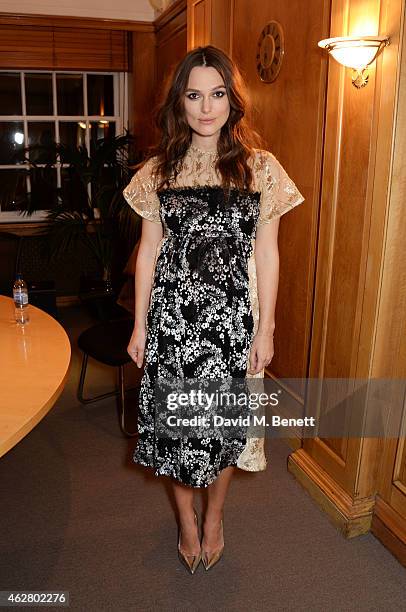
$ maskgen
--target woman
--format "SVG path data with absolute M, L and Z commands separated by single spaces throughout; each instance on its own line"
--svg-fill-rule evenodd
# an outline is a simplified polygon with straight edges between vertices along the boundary
M 223 511 L 226 494 L 235 466 L 252 471 L 265 470 L 264 438 L 245 437 L 201 438 L 157 436 L 153 386 L 157 380 L 212 379 L 245 379 L 262 377 L 273 356 L 274 314 L 277 294 L 279 267 L 277 239 L 280 216 L 303 201 L 303 197 L 274 156 L 262 147 L 259 135 L 250 128 L 246 118 L 248 102 L 241 76 L 235 64 L 222 50 L 206 45 L 190 51 L 175 69 L 171 83 L 157 114 L 157 124 L 161 134 L 160 141 L 125 189 L 124 196 L 132 208 L 143 217 L 142 232 L 135 272 L 136 291 L 134 330 L 127 350 L 138 367 L 145 366 L 141 384 L 138 427 L 139 437 L 133 458 L 134 462 L 154 468 L 155 475 L 171 475 L 179 517 L 178 557 L 193 574 L 201 559 L 207 570 L 220 559 L 224 548 Z M 197 517 L 194 507 L 194 488 L 208 487 L 208 504 L 200 544 Z

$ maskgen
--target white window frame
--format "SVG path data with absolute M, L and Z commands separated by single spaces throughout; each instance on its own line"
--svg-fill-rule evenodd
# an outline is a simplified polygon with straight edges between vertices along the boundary
M 0 73 L 19 73 L 21 81 L 22 109 L 22 115 L 0 116 L 0 122 L 18 121 L 23 123 L 24 135 L 24 142 L 28 144 L 28 123 L 34 121 L 50 121 L 55 123 L 55 140 L 59 143 L 59 121 L 83 121 L 87 126 L 89 121 L 105 120 L 115 122 L 116 126 L 116 135 L 124 134 L 124 125 L 128 130 L 128 76 L 127 72 L 62 70 L 25 70 L 1 69 Z M 83 88 L 84 114 L 80 116 L 46 115 L 35 116 L 26 114 L 25 80 L 23 75 L 32 73 L 51 74 L 53 83 L 53 108 L 56 109 L 56 76 L 62 74 L 78 74 L 83 75 Z M 114 115 L 110 116 L 88 115 L 87 92 L 87 75 L 113 75 L 114 103 Z M 46 211 L 36 211 L 29 217 L 17 211 L 0 211 L 0 223 L 23 223 L 41 221 L 46 219 Z M 29 168 L 29 164 L 0 164 L 0 181 L 2 170 L 21 168 Z M 61 164 L 58 160 L 54 165 L 57 172 L 57 187 L 61 187 Z M 86 127 L 86 147 L 90 152 L 90 131 Z M 29 176 L 28 178 L 28 190 L 30 189 Z M 39 167 L 47 164 L 38 164 Z M 89 197 L 91 187 L 89 184 Z

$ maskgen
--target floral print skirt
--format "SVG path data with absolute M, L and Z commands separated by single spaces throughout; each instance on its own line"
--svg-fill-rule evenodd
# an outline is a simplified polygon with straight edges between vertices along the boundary
M 206 379 L 244 379 L 247 374 L 247 362 L 254 333 L 254 322 L 250 295 L 248 267 L 259 209 L 259 194 L 255 192 L 243 192 L 233 189 L 227 201 L 221 187 L 209 186 L 166 189 L 160 194 L 162 219 L 165 231 L 157 253 L 151 297 L 147 318 L 147 335 L 144 372 L 140 388 L 138 419 L 138 438 L 132 461 L 153 468 L 155 475 L 167 475 L 179 482 L 194 487 L 207 487 L 217 478 L 221 470 L 229 466 L 237 466 L 239 459 L 247 449 L 247 439 L 243 437 L 160 437 L 156 430 L 155 392 L 157 380 Z

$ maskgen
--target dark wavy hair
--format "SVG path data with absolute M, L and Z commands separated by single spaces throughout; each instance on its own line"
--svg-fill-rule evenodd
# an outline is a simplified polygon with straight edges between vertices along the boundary
M 182 161 L 192 140 L 192 131 L 185 116 L 184 105 L 184 93 L 187 89 L 190 71 L 197 66 L 209 66 L 215 68 L 223 78 L 230 105 L 230 112 L 226 123 L 222 126 L 217 145 L 218 158 L 215 166 L 221 177 L 223 190 L 229 192 L 232 183 L 241 190 L 251 190 L 253 176 L 247 161 L 254 152 L 254 148 L 265 148 L 262 138 L 250 125 L 250 117 L 252 110 L 251 102 L 241 74 L 235 63 L 224 51 L 211 45 L 198 47 L 188 52 L 178 65 L 174 69 L 164 88 L 161 99 L 154 111 L 154 120 L 161 136 L 158 144 L 150 148 L 144 163 L 153 156 L 157 157 L 154 169 L 160 180 L 156 190 L 171 186 L 171 181 L 175 182 L 182 165 Z

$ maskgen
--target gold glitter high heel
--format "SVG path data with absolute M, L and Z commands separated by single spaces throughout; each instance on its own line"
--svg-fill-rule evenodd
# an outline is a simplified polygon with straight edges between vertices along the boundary
M 223 554 L 224 548 L 224 543 L 223 546 L 219 549 L 213 553 L 209 553 L 205 551 L 202 551 L 202 562 L 206 570 L 208 570 L 216 564 L 221 558 Z M 223 519 L 221 519 L 221 528 L 223 543 L 224 541 Z
M 181 530 L 179 527 L 178 536 L 178 556 L 180 560 L 190 572 L 192 575 L 195 572 L 201 560 L 201 549 L 197 555 L 192 555 L 184 553 L 180 550 L 180 534 Z M 197 514 L 194 508 L 194 514 L 195 522 L 198 529 L 198 519 Z

